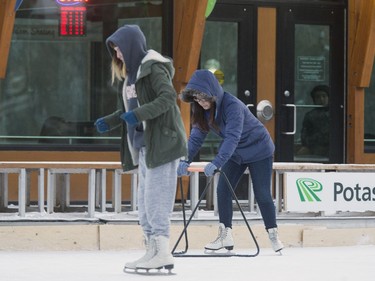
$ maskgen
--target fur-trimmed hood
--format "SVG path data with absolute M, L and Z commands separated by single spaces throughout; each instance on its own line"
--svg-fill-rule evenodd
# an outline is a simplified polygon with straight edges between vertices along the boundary
M 211 71 L 207 70 L 196 70 L 193 74 L 184 90 L 180 95 L 180 99 L 185 102 L 193 102 L 194 98 L 189 92 L 189 90 L 196 90 L 205 94 L 206 96 L 211 97 L 216 101 L 217 107 L 219 107 L 221 103 L 224 93 L 223 89 L 219 83 L 215 75 Z

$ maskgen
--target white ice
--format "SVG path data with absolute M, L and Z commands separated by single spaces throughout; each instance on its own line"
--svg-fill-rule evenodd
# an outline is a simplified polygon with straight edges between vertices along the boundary
M 260 281 L 264 280 L 291 281 L 358 281 L 375 281 L 375 245 L 368 245 L 364 246 L 336 247 L 288 248 L 283 250 L 283 256 L 276 254 L 270 249 L 262 249 L 257 257 L 227 257 L 213 258 L 209 257 L 201 258 L 175 258 L 175 267 L 173 271 L 176 275 L 166 276 L 145 276 L 123 273 L 122 269 L 125 262 L 134 260 L 144 253 L 140 250 L 132 251 L 39 251 L 33 252 L 11 251 L 0 251 L 0 281 L 42 281 L 46 280 L 55 281 L 96 281 L 141 280 L 177 280 L 181 281 L 198 280 L 216 281 L 221 280 L 245 280 Z M 188 254 L 199 254 L 197 250 L 189 250 Z M 251 253 L 240 250 L 244 253 Z

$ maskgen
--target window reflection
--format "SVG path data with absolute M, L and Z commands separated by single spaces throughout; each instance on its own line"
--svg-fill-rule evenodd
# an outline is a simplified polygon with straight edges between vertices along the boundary
M 329 104 L 329 95 L 330 91 L 328 86 L 324 85 L 318 85 L 313 88 L 310 94 L 314 104 L 314 107 L 305 114 L 303 118 L 301 132 L 301 146 L 297 152 L 297 155 L 313 155 L 323 157 L 329 157 L 329 143 L 330 127 Z
M 108 113 L 108 109 L 116 108 L 118 91 L 121 85 L 111 85 L 108 64 L 110 59 L 104 43 L 106 36 L 123 24 L 139 24 L 144 31 L 149 47 L 160 52 L 162 48 L 162 10 L 163 1 L 106 1 L 102 3 L 92 1 L 87 6 L 87 35 L 79 37 L 60 37 L 59 32 L 59 8 L 55 1 L 47 0 L 24 1 L 17 12 L 11 45 L 6 78 L 0 81 L 0 145 L 26 145 L 37 146 L 84 144 L 109 145 L 117 148 L 120 134 L 119 130 L 99 136 L 93 126 L 93 120 Z
M 224 90 L 236 96 L 237 96 L 237 75 L 238 33 L 238 24 L 231 22 L 213 22 L 207 21 L 205 27 L 205 32 L 202 45 L 201 56 L 201 68 L 210 70 L 217 78 Z M 221 138 L 211 132 L 210 132 L 206 138 L 199 155 L 199 160 L 204 161 L 211 161 L 217 153 L 218 148 Z
M 329 94 L 329 90 L 324 90 L 325 87 L 329 88 L 330 84 L 330 30 L 328 25 L 317 25 L 295 24 L 295 72 L 294 99 L 297 111 L 296 132 L 294 139 L 294 161 L 302 161 L 321 162 L 328 161 L 329 157 L 329 134 L 330 130 L 329 117 Z M 315 97 L 315 90 L 317 86 L 321 96 L 326 92 L 325 104 L 322 104 L 322 100 Z

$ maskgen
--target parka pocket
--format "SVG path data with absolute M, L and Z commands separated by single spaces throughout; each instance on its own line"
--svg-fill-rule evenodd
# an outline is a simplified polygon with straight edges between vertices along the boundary
M 166 127 L 162 127 L 162 135 L 167 137 L 176 138 L 177 136 L 177 135 L 176 131 L 170 129 Z
M 167 127 L 163 126 L 161 128 L 159 144 L 159 148 L 161 152 L 166 152 L 174 148 L 177 142 L 177 132 Z

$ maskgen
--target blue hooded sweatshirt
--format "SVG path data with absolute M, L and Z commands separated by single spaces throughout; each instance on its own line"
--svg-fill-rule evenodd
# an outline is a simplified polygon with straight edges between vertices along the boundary
M 219 126 L 219 131 L 210 126 L 210 130 L 222 139 L 218 153 L 213 160 L 212 163 L 219 168 L 223 166 L 229 159 L 233 160 L 236 164 L 246 164 L 262 160 L 272 156 L 274 152 L 274 144 L 267 130 L 263 125 L 249 110 L 244 103 L 234 96 L 224 91 L 214 74 L 207 70 L 196 70 L 192 76 L 185 89 L 193 89 L 202 92 L 211 97 L 215 98 L 216 102 L 215 123 Z M 194 123 L 188 143 L 189 161 L 190 163 L 201 147 L 208 132 L 203 131 Z M 189 97 L 182 97 L 183 100 L 189 100 Z
M 147 52 L 146 38 L 138 25 L 125 25 L 114 32 L 111 36 L 107 38 L 106 43 L 108 50 L 113 57 L 115 55 L 114 51 L 110 44 L 112 44 L 118 47 L 123 55 L 126 67 L 127 75 L 124 86 L 124 91 L 126 97 L 123 96 L 123 100 L 126 111 L 131 111 L 138 107 L 138 103 L 137 94 L 135 90 L 135 84 L 137 77 L 137 73 L 144 57 L 146 56 Z M 142 123 L 140 123 L 132 126 L 127 124 L 129 137 L 133 147 L 138 149 L 144 146 L 143 131 Z

